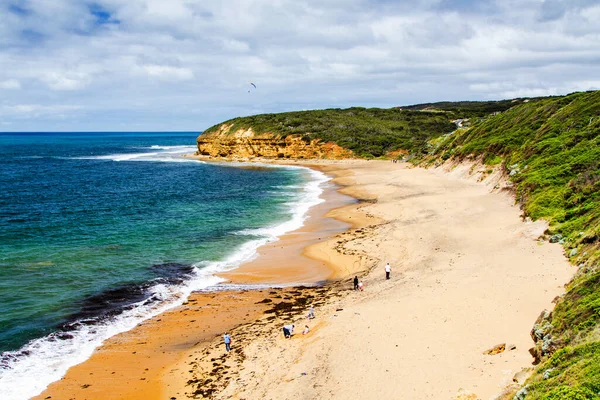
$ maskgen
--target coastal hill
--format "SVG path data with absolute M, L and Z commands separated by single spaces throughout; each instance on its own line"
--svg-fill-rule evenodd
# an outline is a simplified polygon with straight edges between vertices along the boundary
M 453 131 L 456 127 L 445 113 L 408 111 L 396 109 L 368 109 L 355 107 L 346 109 L 333 109 L 258 115 L 233 119 L 207 129 L 198 138 L 199 154 L 224 156 L 294 158 L 323 158 L 378 157 L 395 150 L 413 150 L 421 147 L 430 138 Z
M 400 154 L 425 152 L 427 141 L 452 132 L 466 120 L 474 121 L 534 99 L 514 99 L 510 100 L 478 102 L 447 102 L 423 104 L 387 109 L 354 107 L 346 109 L 333 109 L 264 114 L 235 118 L 208 128 L 197 138 L 198 154 L 217 157 L 313 158 L 339 159 L 352 157 L 371 158 L 385 156 L 394 157 Z
M 550 227 L 540 239 L 561 243 L 570 262 L 579 267 L 564 296 L 555 299 L 556 305 L 552 312 L 543 311 L 531 330 L 532 346 L 530 351 L 538 365 L 531 377 L 521 389 L 515 398 L 540 399 L 596 399 L 600 390 L 600 90 L 553 97 L 482 102 L 443 102 L 385 109 L 350 108 L 267 114 L 232 119 L 208 129 L 198 137 L 198 154 L 222 157 L 325 158 L 404 158 L 423 166 L 438 166 L 444 164 L 476 161 L 487 166 L 487 174 L 499 170 L 504 173 L 526 218 L 548 220 Z
M 514 107 L 474 124 L 471 128 L 464 128 L 431 141 L 429 154 L 421 161 L 422 165 L 438 165 L 444 161 L 458 163 L 468 160 L 477 160 L 489 166 L 489 172 L 499 167 L 511 182 L 517 202 L 521 205 L 524 217 L 547 220 L 551 225 L 543 239 L 561 243 L 570 262 L 578 267 L 578 272 L 568 286 L 565 295 L 557 300 L 553 312 L 542 312 L 530 334 L 535 344 L 530 351 L 539 365 L 520 393 L 528 395 L 516 398 L 537 399 L 597 399 L 600 391 L 600 114 L 600 90 L 532 101 Z

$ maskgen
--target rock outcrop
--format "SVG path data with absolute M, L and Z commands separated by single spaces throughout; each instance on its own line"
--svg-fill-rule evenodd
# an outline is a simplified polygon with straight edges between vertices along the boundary
M 223 124 L 216 131 L 200 135 L 197 139 L 198 154 L 215 157 L 234 158 L 252 158 L 256 157 L 275 158 L 310 159 L 318 158 L 335 159 L 340 159 L 353 157 L 352 151 L 343 148 L 333 143 L 324 143 L 318 139 L 310 139 L 309 135 L 302 136 L 298 135 L 289 135 L 285 137 L 269 133 L 255 134 L 252 129 L 241 129 L 231 133 L 230 126 Z

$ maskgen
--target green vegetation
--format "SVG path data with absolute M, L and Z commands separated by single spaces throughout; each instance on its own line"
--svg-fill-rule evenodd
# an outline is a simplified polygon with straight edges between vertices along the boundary
M 587 260 L 594 264 L 599 260 L 598 247 L 600 236 L 600 92 L 587 92 L 556 98 L 548 98 L 519 105 L 474 125 L 471 129 L 456 132 L 435 145 L 427 161 L 452 158 L 460 160 L 470 157 L 479 157 L 490 166 L 498 163 L 501 157 L 506 172 L 510 173 L 517 195 L 526 215 L 534 219 L 544 218 L 552 224 L 551 234 L 558 234 L 569 250 L 572 258 L 576 259 L 587 252 Z
M 471 101 L 425 103 L 421 104 L 400 107 L 401 109 L 414 111 L 431 110 L 436 110 L 448 112 L 454 118 L 477 118 L 486 117 L 493 113 L 505 111 L 517 105 L 528 102 L 539 100 L 543 98 L 518 98 L 518 99 L 494 101 L 483 101 L 479 102 Z
M 360 108 L 356 107 L 347 109 L 334 109 L 266 114 L 236 118 L 222 123 L 231 126 L 228 132 L 232 133 L 240 129 L 252 128 L 256 134 L 269 133 L 283 137 L 294 134 L 302 136 L 304 140 L 320 139 L 325 142 L 333 142 L 340 146 L 351 150 L 359 157 L 380 157 L 389 152 L 402 149 L 412 152 L 422 152 L 427 140 L 455 130 L 455 126 L 444 113 L 405 111 L 394 109 Z M 209 134 L 217 130 L 221 124 L 206 129 L 203 134 Z
M 334 109 L 303 111 L 272 114 L 263 114 L 232 119 L 206 129 L 203 134 L 215 133 L 222 125 L 229 126 L 227 133 L 233 133 L 238 130 L 251 128 L 257 134 L 269 133 L 283 137 L 290 135 L 301 135 L 306 142 L 317 138 L 325 142 L 331 142 L 353 151 L 355 155 L 366 158 L 379 157 L 398 150 L 406 151 L 415 155 L 426 153 L 428 141 L 449 133 L 456 129 L 456 125 L 450 121 L 458 119 L 470 119 L 474 122 L 489 117 L 490 114 L 504 111 L 516 105 L 531 101 L 531 99 L 515 99 L 510 100 L 475 102 L 471 101 L 430 103 L 387 109 L 354 107 L 346 109 Z
M 580 400 L 594 400 L 600 398 L 600 355 L 600 342 L 594 342 L 572 347 L 566 347 L 557 351 L 546 362 L 541 365 L 530 379 L 527 388 L 526 400 L 563 400 L 567 399 Z
M 478 159 L 490 167 L 502 167 L 512 181 L 517 200 L 523 208 L 524 215 L 533 219 L 543 218 L 551 224 L 547 233 L 551 241 L 562 243 L 571 262 L 579 266 L 578 272 L 551 314 L 545 316 L 534 328 L 537 341 L 533 351 L 541 361 L 536 371 L 516 398 L 549 400 L 568 399 L 600 399 L 600 90 L 557 97 L 507 100 L 492 102 L 441 102 L 390 109 L 351 108 L 268 114 L 233 119 L 224 123 L 230 125 L 228 134 L 240 129 L 252 128 L 256 134 L 269 133 L 283 137 L 292 134 L 302 135 L 304 140 L 318 139 L 345 147 L 362 157 L 380 157 L 397 150 L 411 152 L 413 162 L 428 165 L 448 160 Z M 471 126 L 457 129 L 451 120 L 469 118 Z M 208 128 L 205 133 L 215 132 L 221 125 Z
M 566 293 L 558 302 L 554 311 L 535 327 L 535 335 L 539 339 L 534 349 L 543 361 L 527 384 L 525 399 L 600 399 L 600 123 L 600 91 L 570 94 L 562 97 L 538 99 L 517 105 L 499 114 L 477 122 L 469 129 L 463 129 L 429 142 L 430 153 L 420 160 L 424 165 L 449 160 L 477 159 L 489 165 L 500 165 L 510 177 L 525 216 L 535 219 L 543 218 L 551 224 L 548 233 L 552 241 L 562 243 L 571 262 L 579 266 L 579 272 L 569 285 Z
M 570 290 L 566 293 L 561 302 L 556 305 L 552 318 L 552 327 L 549 331 L 552 336 L 566 344 L 576 341 L 579 337 L 588 333 L 595 329 L 600 322 L 600 272 L 596 272 L 589 274 L 584 274 L 576 281 L 571 285 Z

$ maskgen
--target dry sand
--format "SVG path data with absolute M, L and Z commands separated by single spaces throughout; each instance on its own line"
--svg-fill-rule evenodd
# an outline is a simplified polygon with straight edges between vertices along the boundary
M 342 192 L 364 200 L 361 204 L 342 207 L 328 214 L 353 225 L 351 229 L 310 245 L 303 253 L 334 268 L 333 277 L 351 277 L 357 272 L 365 284 L 365 292 L 352 292 L 349 278 L 322 288 L 275 290 L 222 303 L 218 293 L 212 302 L 239 311 L 226 320 L 219 320 L 220 306 L 213 307 L 213 312 L 205 315 L 206 307 L 169 313 L 195 319 L 194 329 L 204 328 L 210 319 L 221 324 L 203 337 L 183 339 L 168 347 L 174 351 L 152 377 L 153 389 L 138 397 L 135 390 L 149 384 L 136 375 L 124 390 L 121 383 L 94 378 L 89 384 L 110 389 L 115 398 L 182 399 L 195 394 L 238 399 L 451 399 L 462 387 L 486 400 L 499 394 L 518 370 L 531 365 L 529 332 L 539 312 L 552 307 L 551 300 L 560 293 L 574 272 L 559 246 L 536 240 L 545 229 L 543 222 L 523 222 L 511 196 L 499 190 L 490 190 L 498 181 L 491 177 L 481 184 L 463 167 L 448 173 L 438 169 L 426 170 L 389 162 L 371 161 L 318 162 L 314 167 L 336 176 L 336 182 L 344 186 Z M 190 330 L 191 322 L 163 316 L 144 325 L 156 330 L 156 334 L 171 338 Z M 71 371 L 79 368 L 83 377 L 122 367 L 119 361 L 105 361 L 85 370 L 93 359 L 69 371 L 66 379 L 52 386 L 64 388 Z M 104 398 L 75 382 L 78 390 L 47 391 L 39 398 Z M 233 352 L 224 356 L 219 333 L 232 327 Z M 499 343 L 515 344 L 516 349 L 492 356 L 481 353 Z M 284 323 L 296 323 L 297 335 L 286 341 L 279 330 Z M 118 342 L 134 335 L 133 330 L 110 341 L 125 353 L 131 350 Z M 306 309 L 311 303 L 316 305 L 316 320 L 305 319 Z M 393 279 L 384 280 L 383 264 L 391 262 Z M 151 346 L 156 354 L 164 349 L 165 343 Z M 306 323 L 312 328 L 308 335 L 299 334 Z M 267 253 L 258 259 L 269 265 Z M 291 252 L 294 258 L 301 257 L 296 250 Z

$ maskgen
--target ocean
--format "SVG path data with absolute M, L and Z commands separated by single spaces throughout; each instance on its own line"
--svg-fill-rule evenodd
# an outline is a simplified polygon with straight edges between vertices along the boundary
M 234 268 L 256 256 L 256 248 L 302 225 L 308 209 L 322 201 L 319 197 L 327 180 L 323 174 L 303 168 L 248 165 L 232 163 L 212 164 L 182 157 L 194 152 L 197 132 L 177 133 L 0 133 L 0 398 L 25 399 L 40 393 L 48 384 L 61 378 L 69 367 L 85 360 L 107 338 L 132 328 L 140 322 L 182 303 L 193 290 L 212 290 L 221 281 L 214 273 Z

